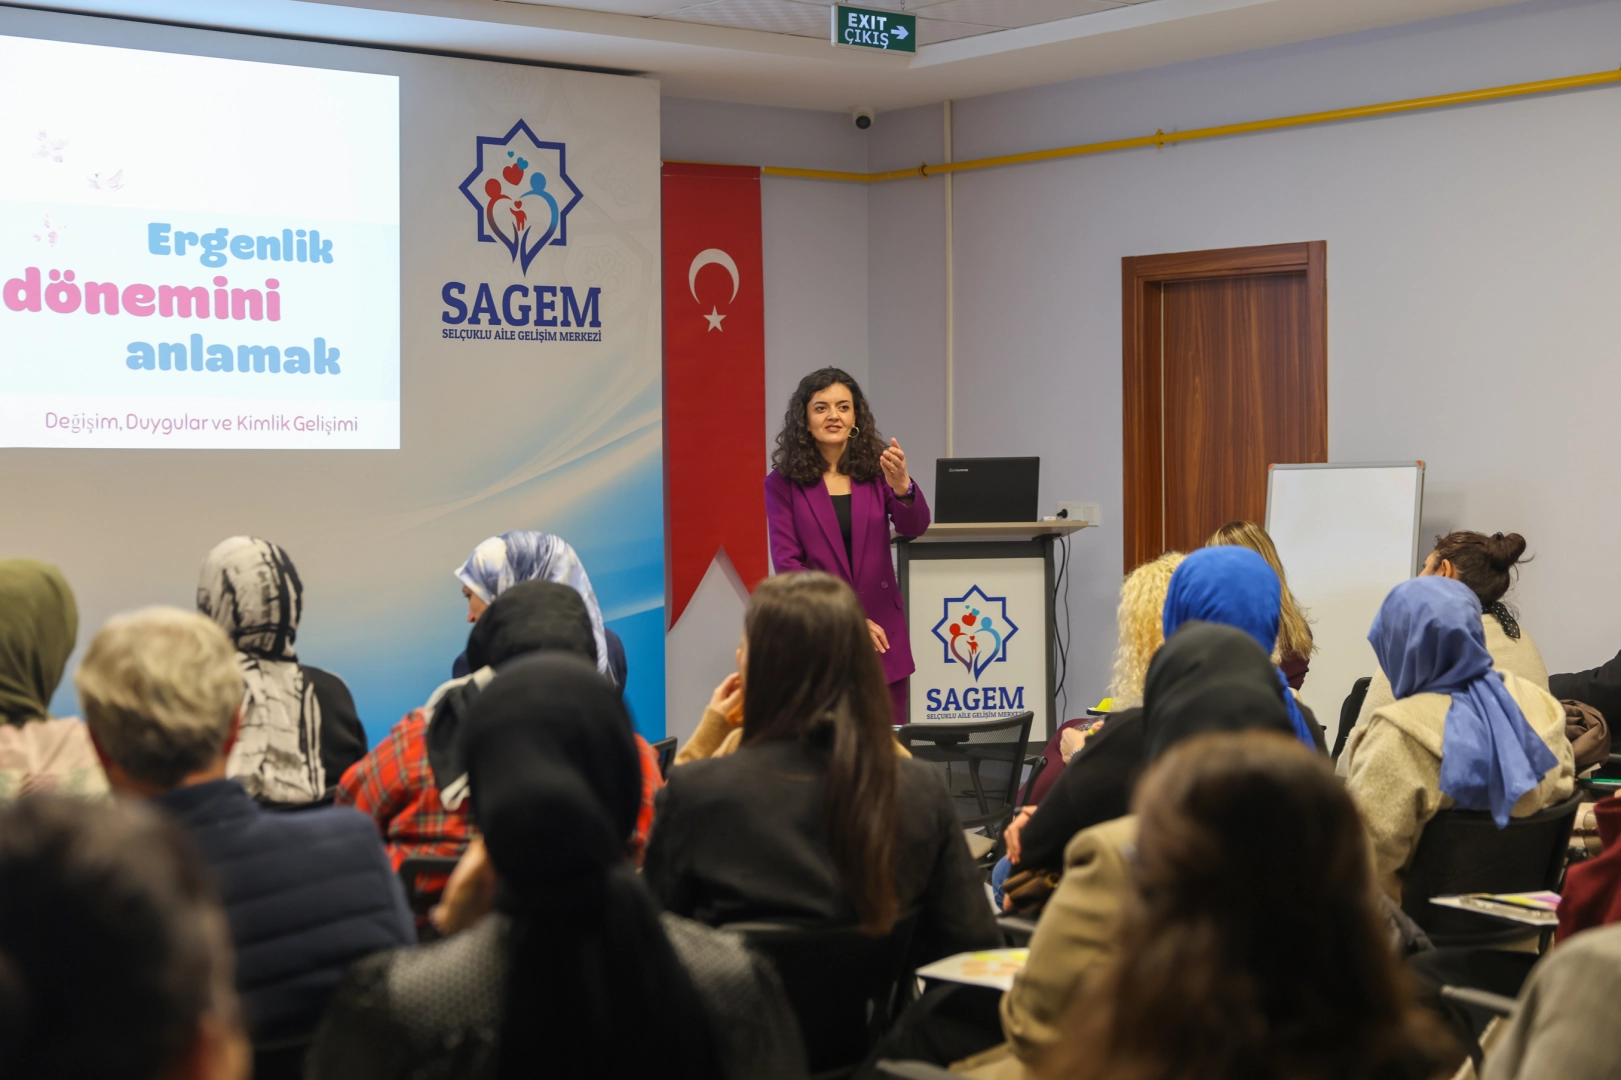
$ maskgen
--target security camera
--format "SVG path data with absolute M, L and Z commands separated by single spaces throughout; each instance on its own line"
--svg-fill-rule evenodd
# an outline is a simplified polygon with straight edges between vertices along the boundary
M 865 130 L 871 127 L 876 117 L 876 110 L 871 107 L 857 107 L 852 110 L 851 115 L 852 121 L 858 129 Z

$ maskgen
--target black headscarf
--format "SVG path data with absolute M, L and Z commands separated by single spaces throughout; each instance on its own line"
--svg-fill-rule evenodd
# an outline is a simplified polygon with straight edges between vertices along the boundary
M 625 858 L 641 799 L 640 763 L 629 717 L 615 687 L 582 658 L 552 653 L 522 658 L 506 666 L 469 708 L 464 733 L 474 819 L 480 829 L 514 915 L 512 962 L 501 1048 L 501 1077 L 590 1076 L 644 1080 L 650 1076 L 701 1078 L 718 1075 L 713 1043 L 693 985 L 663 932 L 655 902 Z
M 1293 735 L 1294 727 L 1270 658 L 1247 632 L 1233 627 L 1193 620 L 1176 630 L 1153 658 L 1145 678 L 1143 712 L 1145 763 L 1156 759 L 1177 742 L 1202 733 L 1268 729 Z
M 466 794 L 466 763 L 460 732 L 469 707 L 493 678 L 493 670 L 518 656 L 549 650 L 579 655 L 595 664 L 597 656 L 589 609 L 579 593 L 570 586 L 543 580 L 518 583 L 504 592 L 484 611 L 470 633 L 466 653 L 473 676 L 443 694 L 435 706 L 426 733 L 427 754 L 441 801 L 450 810 L 458 809 Z

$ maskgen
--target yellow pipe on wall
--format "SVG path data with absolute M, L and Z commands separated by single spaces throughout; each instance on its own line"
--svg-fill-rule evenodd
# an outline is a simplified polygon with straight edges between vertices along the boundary
M 761 171 L 764 176 L 866 183 L 876 183 L 1067 158 L 1114 151 L 1155 146 L 1372 117 L 1621 83 L 1621 69 L 1438 95 L 1167 133 L 1158 131 L 1151 135 L 934 165 L 922 164 L 918 168 L 868 173 L 764 166 Z

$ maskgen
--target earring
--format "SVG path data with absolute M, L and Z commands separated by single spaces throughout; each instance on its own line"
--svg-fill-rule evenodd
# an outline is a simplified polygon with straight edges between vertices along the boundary
M 853 439 L 858 436 L 860 431 L 859 427 L 855 427 L 853 426 L 851 430 L 850 438 Z

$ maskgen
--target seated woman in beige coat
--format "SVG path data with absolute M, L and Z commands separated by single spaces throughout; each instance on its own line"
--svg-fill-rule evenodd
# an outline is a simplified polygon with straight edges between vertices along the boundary
M 954 1066 L 953 1071 L 977 1077 L 1024 1077 L 1062 1037 L 1064 1016 L 1092 970 L 1118 950 L 1118 918 L 1131 887 L 1131 850 L 1136 841 L 1137 818 L 1133 815 L 1096 825 L 1075 835 L 1065 850 L 1065 873 L 1041 916 L 1031 941 L 1028 964 L 1001 1002 L 1001 1020 L 1007 1043 Z M 1267 654 L 1247 632 L 1228 626 L 1191 620 L 1171 635 L 1151 664 L 1145 681 L 1143 715 L 1145 761 L 1152 761 L 1183 740 L 1199 734 L 1263 729 L 1294 737 L 1282 683 Z
M 1351 734 L 1343 756 L 1348 787 L 1363 813 L 1381 885 L 1392 899 L 1400 902 L 1402 878 L 1426 824 L 1439 810 L 1452 806 L 1491 812 L 1499 828 L 1570 796 L 1574 785 L 1573 755 L 1564 731 L 1564 709 L 1546 690 L 1515 674 L 1495 670 L 1485 643 L 1477 595 L 1461 583 L 1441 577 L 1420 577 L 1397 585 L 1385 599 L 1368 638 L 1397 698 L 1376 711 Z
M 1485 646 L 1495 669 L 1513 674 L 1544 690 L 1549 689 L 1549 676 L 1537 645 L 1503 602 L 1512 582 L 1511 575 L 1525 550 L 1526 542 L 1518 533 L 1488 535 L 1472 531 L 1456 531 L 1437 538 L 1434 550 L 1427 557 L 1419 576 L 1437 576 L 1460 581 L 1471 589 L 1479 600 Z M 1361 726 L 1375 711 L 1396 701 L 1389 679 L 1383 670 L 1376 669 L 1353 728 Z

